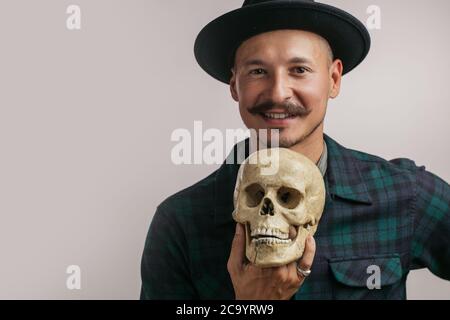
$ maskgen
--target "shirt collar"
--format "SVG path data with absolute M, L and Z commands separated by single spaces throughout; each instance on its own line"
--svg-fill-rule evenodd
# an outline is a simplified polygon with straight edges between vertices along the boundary
M 319 160 L 316 164 L 322 174 L 322 176 L 326 177 L 325 176 L 327 170 L 328 152 L 327 145 L 325 141 L 324 142 L 324 146 L 322 154 Z
M 327 190 L 330 194 L 344 199 L 362 203 L 371 204 L 372 202 L 371 198 L 368 192 L 363 173 L 366 167 L 365 163 L 357 158 L 354 151 L 347 149 L 339 144 L 327 135 L 323 135 L 327 145 L 329 154 L 326 178 Z
M 371 204 L 371 199 L 366 186 L 364 177 L 361 172 L 363 164 L 351 151 L 342 146 L 325 134 L 324 133 L 325 148 L 320 160 L 317 164 L 322 173 L 326 173 L 324 179 L 328 195 L 360 203 Z M 215 176 L 215 207 L 214 214 L 216 223 L 220 224 L 232 221 L 233 203 L 233 196 L 239 165 L 237 162 L 229 159 L 239 159 L 239 154 L 238 150 L 245 150 L 245 155 L 244 160 L 248 156 L 249 146 L 249 140 L 247 139 L 235 145 L 223 165 L 220 167 Z

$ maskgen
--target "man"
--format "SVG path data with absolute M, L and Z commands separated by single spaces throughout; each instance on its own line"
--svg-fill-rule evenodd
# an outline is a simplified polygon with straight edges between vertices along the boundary
M 142 261 L 142 299 L 406 299 L 405 281 L 410 270 L 427 267 L 439 277 L 450 280 L 450 187 L 446 182 L 407 159 L 386 160 L 361 152 L 347 149 L 323 133 L 328 99 L 338 97 L 342 76 L 362 62 L 369 50 L 370 38 L 366 29 L 357 19 L 342 10 L 312 1 L 246 0 L 241 8 L 219 17 L 204 28 L 196 39 L 195 54 L 200 66 L 213 77 L 230 85 L 231 96 L 238 103 L 241 116 L 246 126 L 252 129 L 279 129 L 279 146 L 301 153 L 317 164 L 324 177 L 326 192 L 325 209 L 315 237 L 307 239 L 305 252 L 300 260 L 281 267 L 261 269 L 246 261 L 244 229 L 232 219 L 234 189 L 239 165 L 224 163 L 221 168 L 200 182 L 170 197 L 159 205 L 149 230 Z M 370 285 L 370 272 L 378 273 L 378 279 Z

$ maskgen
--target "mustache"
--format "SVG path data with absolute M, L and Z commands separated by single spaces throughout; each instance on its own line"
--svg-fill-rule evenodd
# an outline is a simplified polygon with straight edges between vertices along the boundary
M 254 106 L 248 110 L 251 114 L 255 115 L 259 114 L 264 113 L 273 109 L 280 109 L 284 110 L 284 112 L 295 116 L 304 117 L 308 116 L 311 112 L 311 110 L 301 105 L 299 105 L 289 101 L 285 102 L 286 103 L 277 104 L 272 101 L 267 101 L 260 104 Z

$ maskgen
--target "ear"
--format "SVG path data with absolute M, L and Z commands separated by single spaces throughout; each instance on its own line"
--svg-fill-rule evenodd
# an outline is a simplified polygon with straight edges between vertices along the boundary
M 341 83 L 343 68 L 343 64 L 341 60 L 340 59 L 336 59 L 330 67 L 330 82 L 329 97 L 333 99 L 337 97 L 339 95 L 340 91 Z
M 231 69 L 232 75 L 230 82 L 230 92 L 233 99 L 237 102 L 239 102 L 239 99 L 236 86 L 236 73 L 234 69 L 234 68 Z

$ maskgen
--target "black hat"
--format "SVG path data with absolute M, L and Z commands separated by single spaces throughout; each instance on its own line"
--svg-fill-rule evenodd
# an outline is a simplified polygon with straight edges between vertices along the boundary
M 348 73 L 364 60 L 370 49 L 370 36 L 364 25 L 356 18 L 350 14 L 335 7 L 310 0 L 245 0 L 243 7 L 230 12 L 219 17 L 204 27 L 197 37 L 194 48 L 195 57 L 200 66 L 209 74 L 218 80 L 228 84 L 232 76 L 231 69 L 234 63 L 235 52 L 244 41 L 254 36 L 265 32 L 283 29 L 298 29 L 312 32 L 321 36 L 327 40 L 333 52 L 334 57 L 343 60 L 343 74 Z

